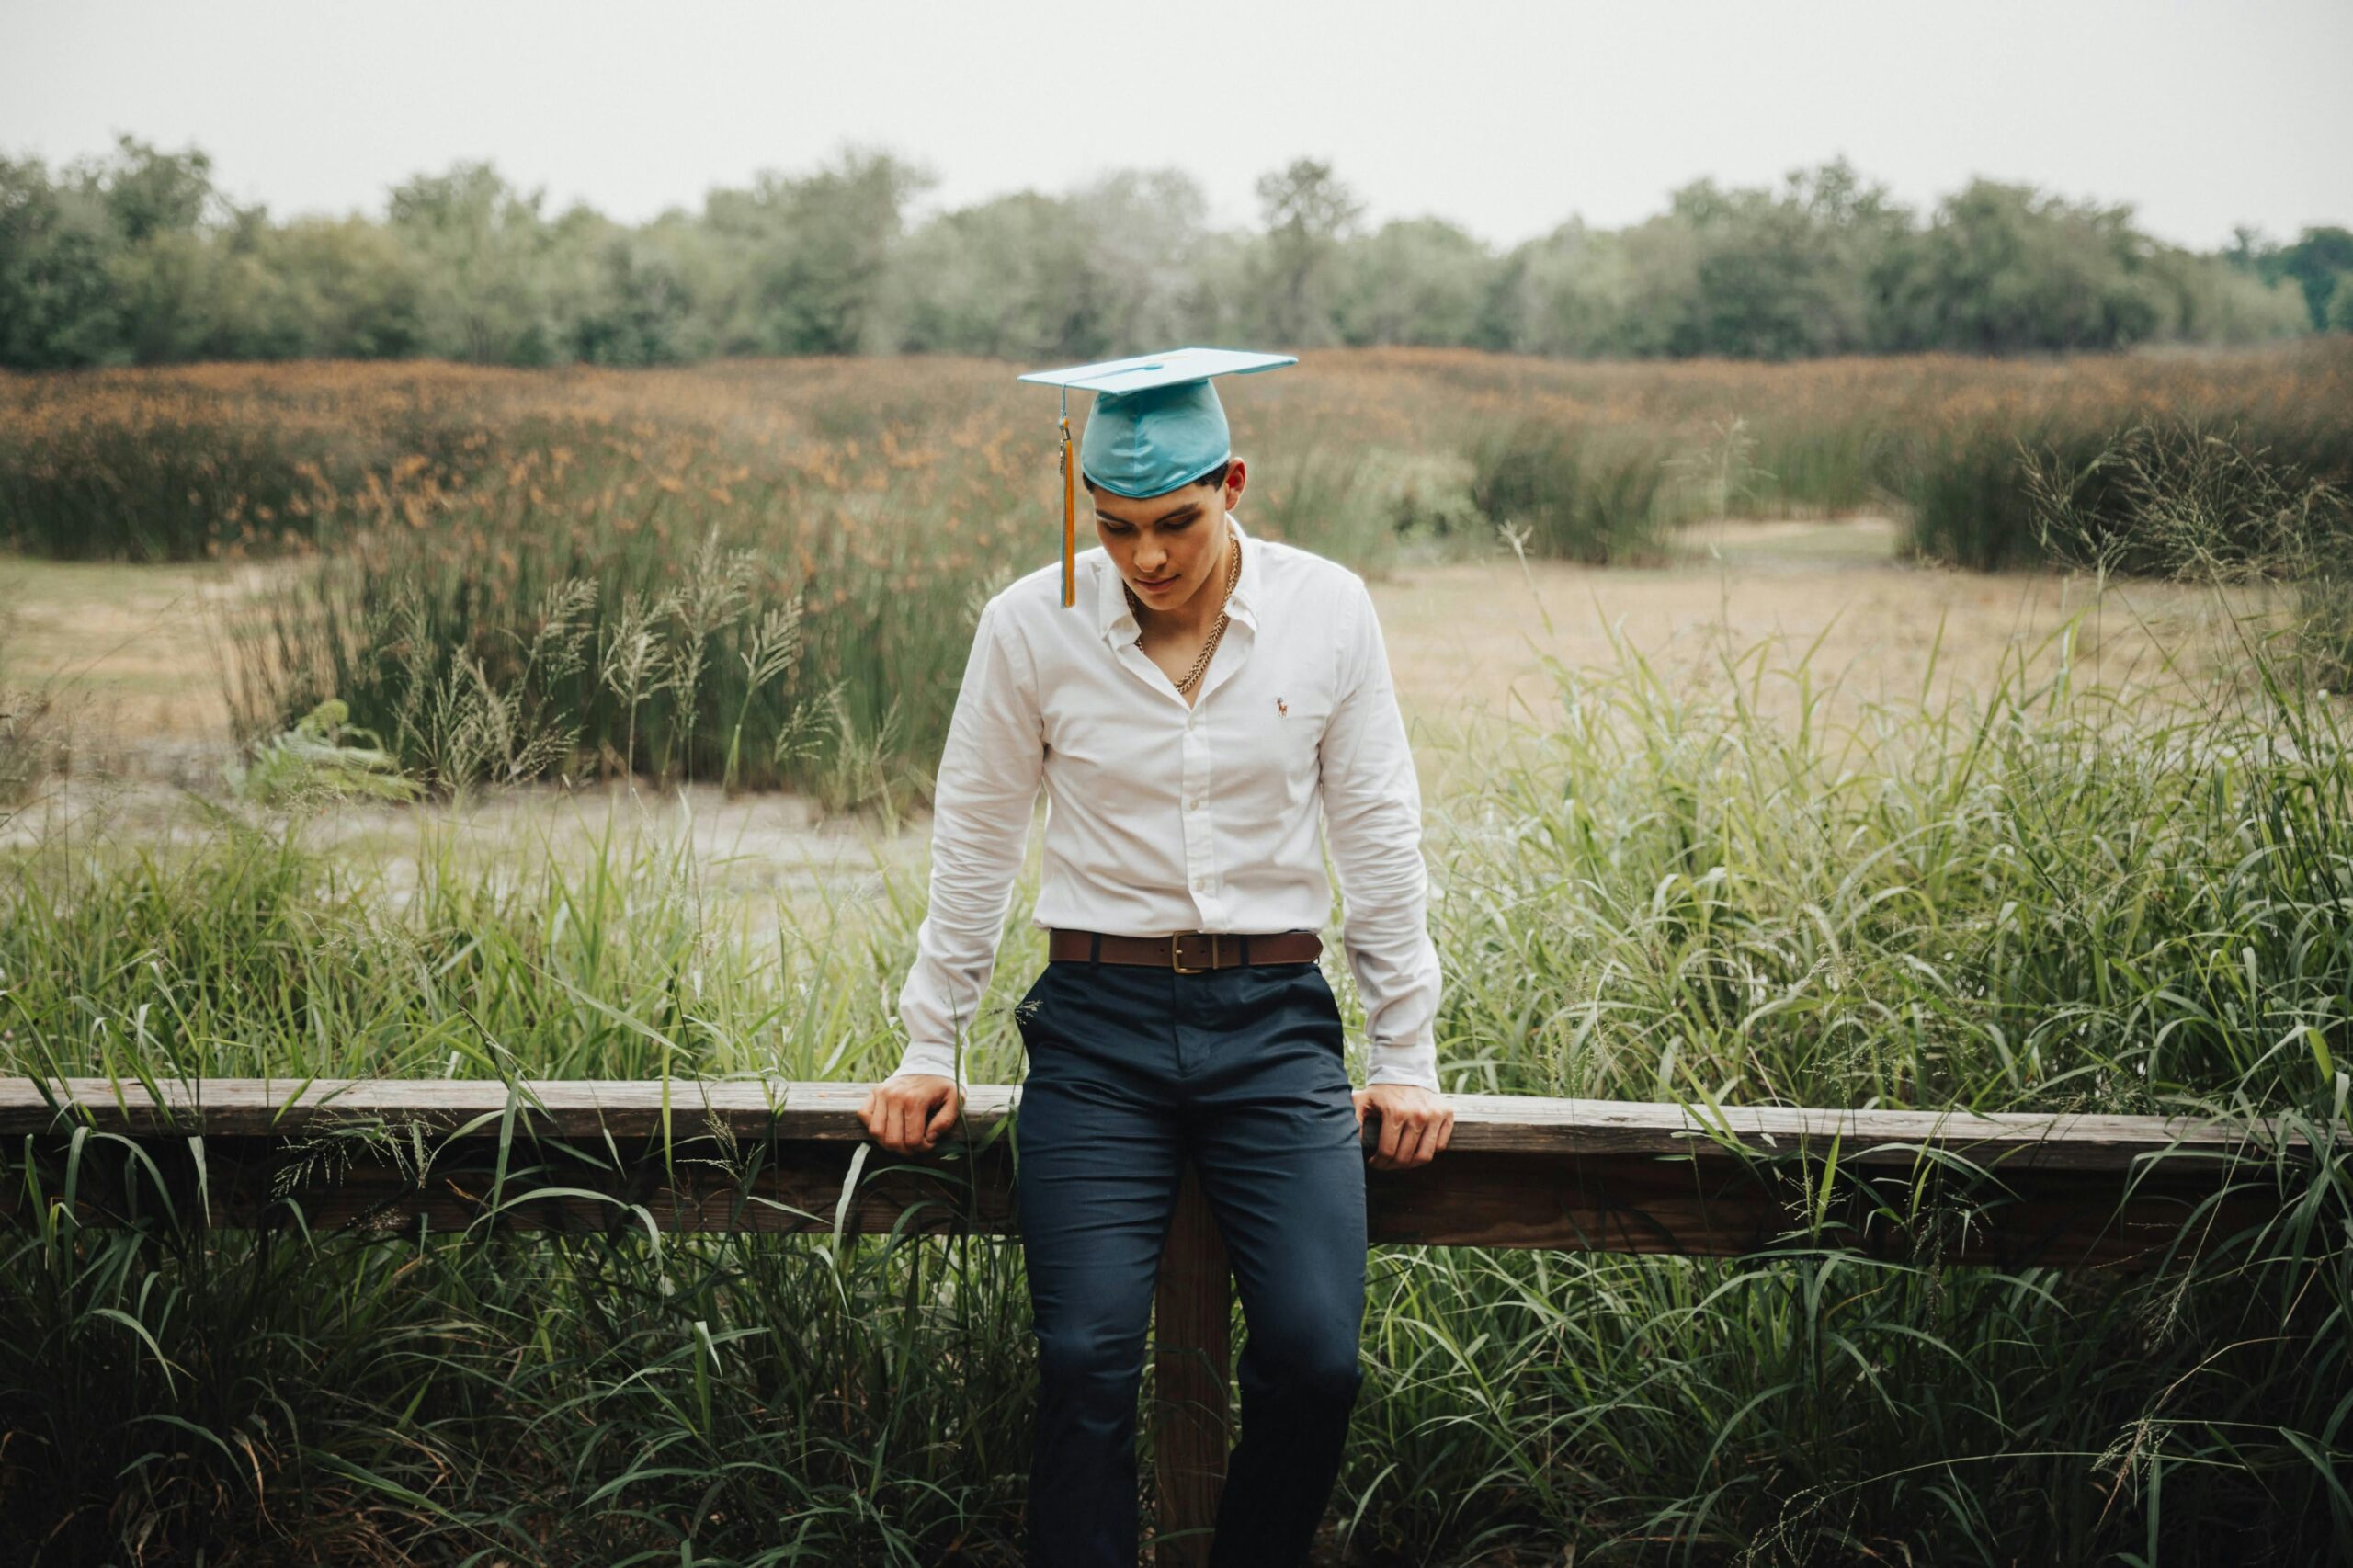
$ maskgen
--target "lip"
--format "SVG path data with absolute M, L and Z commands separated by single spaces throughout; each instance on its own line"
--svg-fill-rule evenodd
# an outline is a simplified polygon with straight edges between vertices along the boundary
M 1147 590 L 1156 591 L 1171 585 L 1176 579 L 1174 574 L 1168 576 L 1157 579 L 1137 579 L 1137 585 Z

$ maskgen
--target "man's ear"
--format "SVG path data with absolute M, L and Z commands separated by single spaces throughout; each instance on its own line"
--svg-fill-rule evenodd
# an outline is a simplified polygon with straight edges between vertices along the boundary
M 1246 468 L 1244 460 L 1237 456 L 1231 460 L 1226 477 L 1223 492 L 1224 505 L 1230 511 L 1242 494 L 1246 481 Z

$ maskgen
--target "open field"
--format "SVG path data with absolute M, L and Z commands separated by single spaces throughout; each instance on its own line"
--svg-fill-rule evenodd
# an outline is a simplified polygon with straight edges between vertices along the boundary
M 978 595 L 1051 556 L 1057 496 L 1043 403 L 986 360 L 732 361 L 688 370 L 516 372 L 428 365 L 213 366 L 69 378 L 0 377 L 0 530 L 18 551 L 60 559 L 285 561 L 229 653 L 222 703 L 241 744 L 268 738 L 334 697 L 435 790 L 471 779 L 640 776 L 795 788 L 834 807 L 920 799 L 950 710 Z M 2147 426 L 2196 455 L 2211 437 L 2283 488 L 2353 482 L 2353 347 L 2319 340 L 2273 350 L 2007 364 L 1944 356 L 1786 365 L 1568 365 L 1433 349 L 1335 352 L 1233 394 L 1237 447 L 1253 464 L 1243 512 L 1259 533 L 1318 550 L 1383 581 L 1449 562 L 1478 574 L 1507 531 L 1533 562 L 1667 572 L 1686 527 L 1728 517 L 1894 520 L 1860 539 L 1908 560 L 1996 568 L 2043 562 L 2051 487 L 2126 571 L 2165 575 L 2179 543 L 2104 453 Z M 2269 516 L 2214 515 L 2222 543 L 2242 553 Z M 1650 625 L 1693 624 L 1672 586 Z M 1923 607 L 1894 586 L 1884 602 L 1903 624 Z M 126 664 L 124 695 L 153 689 Z
M 1360 1403 L 1322 1564 L 2276 1562 L 2325 1562 L 2353 1541 L 2345 1420 L 2353 1290 L 2353 756 L 2345 705 L 2268 641 L 2281 585 L 1950 568 L 1918 551 L 1917 518 L 1817 475 L 1748 517 L 1645 510 L 1635 533 L 1567 504 L 1552 550 L 1503 551 L 1472 495 L 1479 460 L 1395 420 L 1449 385 L 1486 412 L 1569 396 L 1570 377 L 1459 356 L 1370 356 L 1284 395 L 1344 410 L 1354 444 L 1295 428 L 1245 521 L 1356 564 L 1371 581 L 1425 780 L 1443 1075 L 1451 1091 L 1722 1104 L 2177 1114 L 2292 1121 L 2319 1158 L 2279 1170 L 2281 1222 L 2143 1278 L 1863 1256 L 1806 1244 L 1740 1259 L 1375 1248 Z M 500 458 L 337 483 L 318 533 L 142 564 L 9 556 L 5 686 L 58 676 L 81 764 L 0 814 L 0 1074 L 77 1075 L 873 1079 L 897 1060 L 894 1005 L 924 906 L 925 779 L 971 631 L 971 579 L 1050 558 L 1018 415 L 988 366 L 963 369 L 985 413 L 960 424 L 904 366 L 560 381 L 415 373 L 419 407 L 502 417 Z M 1011 1562 L 1032 1373 L 1018 1248 L 976 1238 L 320 1236 L 80 1230 L 17 1150 L 0 1166 L 37 1216 L 0 1255 L 0 1518 L 38 1517 L 59 1562 L 267 1542 L 268 1562 Z M 417 804 L 227 799 L 219 767 L 325 694 L 387 727 L 415 683 L 591 727 L 571 792 L 416 719 L 402 767 L 444 786 Z M 1814 369 L 1785 381 L 1784 462 L 1876 422 L 1891 386 L 2006 417 L 1986 390 L 2128 414 L 2165 367 Z M 806 606 L 805 662 L 790 678 L 651 698 L 499 662 L 564 581 L 585 582 L 589 665 L 639 637 L 728 669 L 763 607 Z M 241 399 L 229 429 L 336 452 L 397 372 L 190 373 L 180 414 Z M 965 1057 L 971 1080 L 1017 1083 L 1025 1063 L 1006 1010 L 1039 965 L 1035 843 Z M 1767 384 L 1729 371 L 1585 377 L 1586 407 L 1636 426 L 1671 398 L 1693 421 Z M 832 754 L 749 767 L 725 790 L 713 727 L 788 722 L 833 682 Z M 1596 484 L 1593 453 L 1542 437 L 1498 466 Z M 789 460 L 697 491 L 717 452 L 765 437 Z M 1325 962 L 1360 1066 L 1362 1014 L 1333 911 Z M 529 426 L 559 385 L 580 427 Z M 733 620 L 693 630 L 692 583 Z M 696 428 L 636 430 L 650 406 Z

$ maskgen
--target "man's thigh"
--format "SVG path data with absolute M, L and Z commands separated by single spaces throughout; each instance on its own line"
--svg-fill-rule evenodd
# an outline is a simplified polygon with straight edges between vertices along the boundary
M 1071 989 L 1088 977 L 1051 968 L 1023 1001 L 1033 1008 L 1020 1025 L 1029 1058 L 1014 1126 L 1017 1207 L 1034 1317 L 1040 1335 L 1066 1335 L 1080 1353 L 1103 1353 L 1104 1342 L 1141 1344 L 1182 1167 L 1181 1120 L 1154 1067 L 1151 1020 L 1134 1017 L 1131 1028 Z
M 1224 1019 L 1214 1072 L 1202 1080 L 1188 1118 L 1189 1146 L 1226 1249 L 1253 1335 L 1330 1337 L 1342 1324 L 1350 1341 L 1361 1316 L 1368 1240 L 1363 1155 L 1336 1003 L 1319 971 L 1304 966 L 1268 971 L 1265 979 L 1236 992 L 1234 1012 Z

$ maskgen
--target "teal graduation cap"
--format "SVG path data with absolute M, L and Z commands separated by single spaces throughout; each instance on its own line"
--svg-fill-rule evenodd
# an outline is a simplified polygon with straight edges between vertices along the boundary
M 1079 472 L 1107 491 L 1139 498 L 1166 494 L 1211 472 L 1231 456 L 1229 426 L 1211 381 L 1218 375 L 1250 373 L 1296 364 L 1295 356 L 1191 346 L 1156 354 L 1023 374 L 1017 380 L 1062 388 L 1061 444 L 1064 497 L 1063 605 L 1074 604 L 1075 494 Z M 1067 401 L 1072 386 L 1096 392 L 1074 466 Z

